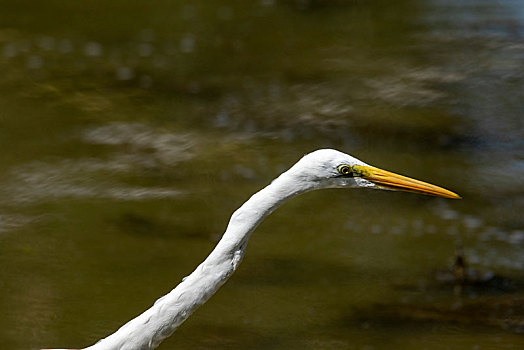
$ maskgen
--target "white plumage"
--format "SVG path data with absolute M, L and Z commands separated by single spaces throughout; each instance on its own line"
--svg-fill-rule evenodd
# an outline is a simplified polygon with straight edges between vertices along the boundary
M 262 220 L 285 201 L 299 194 L 312 190 L 326 188 L 368 187 L 405 190 L 454 198 L 459 197 L 447 190 L 415 180 L 410 179 L 372 167 L 349 155 L 335 150 L 323 149 L 307 154 L 292 167 L 277 178 L 266 187 L 253 195 L 238 209 L 232 215 L 226 230 L 218 244 L 208 257 L 188 276 L 170 292 L 156 301 L 153 306 L 124 325 L 114 333 L 85 349 L 94 350 L 137 350 L 154 349 L 167 337 L 171 335 L 198 307 L 204 303 L 222 286 L 238 267 L 243 257 L 249 237 Z M 391 175 L 393 180 L 384 178 Z

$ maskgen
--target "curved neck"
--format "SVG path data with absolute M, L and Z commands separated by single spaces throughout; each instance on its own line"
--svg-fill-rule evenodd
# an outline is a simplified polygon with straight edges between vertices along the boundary
M 289 174 L 289 171 L 284 173 L 273 181 L 272 183 L 253 195 L 239 208 L 233 213 L 225 232 L 217 245 L 213 251 L 204 262 L 212 262 L 215 258 L 225 257 L 246 245 L 251 234 L 262 221 L 286 200 L 310 189 L 309 186 L 298 187 L 296 183 Z
M 299 187 L 291 175 L 290 170 L 281 175 L 269 185 L 252 196 L 238 209 L 233 213 L 226 230 L 218 244 L 208 257 L 188 276 L 169 293 L 157 300 L 154 305 L 143 313 L 127 323 L 114 333 L 86 349 L 92 350 L 127 349 L 154 349 L 167 337 L 171 335 L 197 308 L 208 300 L 227 280 L 237 268 L 243 257 L 248 240 L 251 234 L 261 221 L 282 203 L 289 198 L 314 188 L 306 184 Z

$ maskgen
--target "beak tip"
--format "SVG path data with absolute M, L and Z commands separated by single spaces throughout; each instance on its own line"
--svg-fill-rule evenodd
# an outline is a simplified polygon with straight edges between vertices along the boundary
M 462 199 L 462 197 L 456 193 L 452 192 L 448 190 L 444 190 L 448 193 L 445 193 L 445 197 L 451 199 Z
M 441 189 L 442 191 L 438 193 L 426 193 L 424 194 L 429 194 L 435 196 L 450 199 L 455 199 L 459 200 L 463 198 L 459 195 L 455 193 L 445 189 Z

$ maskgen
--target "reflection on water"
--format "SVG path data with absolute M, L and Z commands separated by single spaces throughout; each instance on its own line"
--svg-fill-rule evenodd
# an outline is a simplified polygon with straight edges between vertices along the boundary
M 126 146 L 123 150 L 114 153 L 108 152 L 107 159 L 101 158 L 81 158 L 71 159 L 63 158 L 46 161 L 34 161 L 12 169 L 10 177 L 2 187 L 3 198 L 8 199 L 10 205 L 17 203 L 22 203 L 27 205 L 54 199 L 58 200 L 66 198 L 97 198 L 121 200 L 138 200 L 169 197 L 181 195 L 182 191 L 171 188 L 159 188 L 122 185 L 113 180 L 120 175 L 136 173 L 145 169 L 154 170 L 163 164 L 172 166 L 183 160 L 191 159 L 190 147 L 194 141 L 187 135 L 179 135 L 163 130 L 156 130 L 139 123 L 114 123 L 107 126 L 88 128 L 80 138 L 87 143 L 115 146 Z
M 84 132 L 84 140 L 93 144 L 110 145 L 123 145 L 127 147 L 126 151 L 134 158 L 128 159 L 129 163 L 134 164 L 153 167 L 158 166 L 156 162 L 160 162 L 160 164 L 172 165 L 178 162 L 192 158 L 191 148 L 196 141 L 196 137 L 189 135 L 176 135 L 173 131 L 152 128 L 140 123 L 113 123 L 106 126 L 97 127 L 89 129 Z
M 110 333 L 168 291 L 206 256 L 219 238 L 233 209 L 307 152 L 327 146 L 340 149 L 378 166 L 441 185 L 463 195 L 463 201 L 448 201 L 405 194 L 370 191 L 328 191 L 304 194 L 276 211 L 254 234 L 244 262 L 235 277 L 160 348 L 243 348 L 470 349 L 522 347 L 522 283 L 524 227 L 521 215 L 523 175 L 524 13 L 518 1 L 347 1 L 263 1 L 253 2 L 119 2 L 16 2 L 2 7 L 0 37 L 0 227 L 2 275 L 0 344 L 6 349 L 85 346 Z M 458 295 L 454 284 L 440 284 L 433 274 L 452 265 L 456 246 L 463 246 L 469 267 L 510 281 L 512 289 L 484 292 L 475 287 Z

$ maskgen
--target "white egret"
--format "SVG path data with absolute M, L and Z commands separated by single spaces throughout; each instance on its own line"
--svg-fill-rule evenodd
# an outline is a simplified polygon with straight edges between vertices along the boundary
M 461 198 L 456 194 L 440 187 L 373 167 L 347 154 L 332 149 L 321 149 L 306 155 L 287 171 L 283 173 L 266 187 L 253 195 L 238 209 L 232 215 L 226 230 L 216 247 L 199 266 L 170 292 L 156 301 L 150 308 L 124 325 L 114 333 L 85 349 L 94 350 L 135 350 L 154 349 L 177 329 L 197 308 L 208 300 L 226 281 L 238 267 L 243 257 L 249 237 L 260 222 L 287 199 L 308 191 L 325 188 L 370 188 L 407 191 L 449 198 Z

